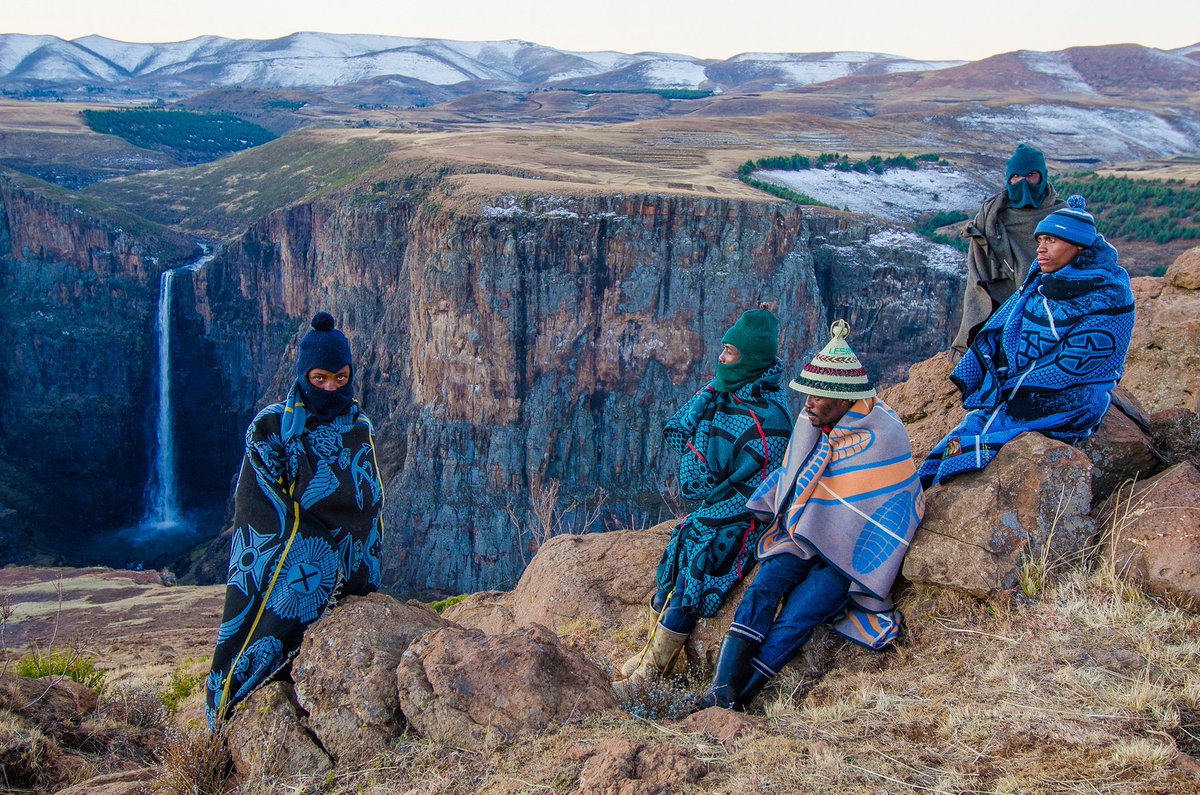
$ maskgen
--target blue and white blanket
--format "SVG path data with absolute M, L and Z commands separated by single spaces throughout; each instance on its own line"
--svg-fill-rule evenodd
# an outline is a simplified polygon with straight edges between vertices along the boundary
M 1110 392 L 1121 377 L 1134 323 L 1134 303 L 1127 272 L 1117 263 L 1117 251 L 1100 235 L 1094 244 L 1080 253 L 1073 262 L 1052 275 L 1043 273 L 1035 261 L 1020 291 L 1009 298 L 986 323 L 950 377 L 963 393 L 967 417 L 935 447 L 918 470 L 925 488 L 956 475 L 985 468 L 1004 444 L 1027 431 L 1038 431 L 1051 438 L 1071 444 L 1088 437 L 1098 428 L 1111 402 Z

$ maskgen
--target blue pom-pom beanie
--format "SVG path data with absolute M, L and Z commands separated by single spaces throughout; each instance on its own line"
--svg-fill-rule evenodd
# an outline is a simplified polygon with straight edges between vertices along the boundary
M 302 383 L 306 382 L 308 373 L 316 367 L 334 373 L 348 365 L 352 366 L 352 353 L 347 339 L 341 331 L 335 328 L 334 318 L 329 313 L 319 312 L 313 318 L 311 322 L 312 329 L 299 342 L 296 371 L 296 380 Z
M 1036 227 L 1034 233 L 1035 238 L 1043 234 L 1055 237 L 1085 248 L 1090 247 L 1095 241 L 1098 235 L 1094 217 L 1085 210 L 1085 199 L 1078 195 L 1073 195 L 1068 198 L 1067 208 L 1060 209 L 1046 216 Z

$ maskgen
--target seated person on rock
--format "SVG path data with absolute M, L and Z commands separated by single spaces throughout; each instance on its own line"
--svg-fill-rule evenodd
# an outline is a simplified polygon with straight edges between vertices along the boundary
M 964 295 L 962 320 L 950 352 L 951 363 L 958 363 L 984 323 L 1024 282 L 1035 252 L 1034 228 L 1050 213 L 1065 206 L 1050 183 L 1044 154 L 1035 148 L 1021 143 L 1006 163 L 1005 189 L 985 200 L 974 221 L 965 228 L 963 234 L 969 241 L 967 282 Z
M 1117 251 L 1100 235 L 1082 197 L 1072 195 L 1067 207 L 1050 214 L 1036 226 L 1037 255 L 1019 292 L 1010 297 L 984 325 L 951 375 L 970 414 L 932 450 L 919 470 L 925 488 L 960 473 L 984 469 L 1004 444 L 1027 431 L 1037 431 L 1060 442 L 1073 443 L 1089 437 L 1099 426 L 1112 401 L 1110 393 L 1122 375 L 1134 323 L 1134 302 L 1127 273 L 1118 263 Z
M 295 381 L 284 402 L 271 405 L 259 412 L 246 432 L 245 455 L 235 491 L 234 526 L 224 611 L 207 685 L 207 716 L 211 728 L 230 716 L 232 707 L 287 666 L 300 646 L 304 630 L 321 616 L 334 598 L 344 595 L 364 595 L 378 589 L 381 577 L 383 487 L 376 460 L 372 426 L 353 398 L 353 365 L 349 343 L 328 313 L 315 315 L 311 329 L 299 343 Z
M 878 398 L 864 368 L 848 344 L 849 325 L 840 320 L 832 325 L 832 339 L 790 386 L 807 396 L 806 413 L 795 425 L 781 468 L 764 480 L 747 505 L 768 527 L 756 549 L 761 562 L 756 578 L 747 588 L 721 647 L 711 687 L 696 706 L 744 709 L 802 648 L 816 626 L 831 621 L 836 632 L 875 651 L 894 642 L 903 620 L 890 598 L 891 588 L 924 511 L 923 493 L 918 480 L 907 433 L 899 417 Z
M 651 605 L 660 613 L 645 648 L 625 663 L 621 672 L 632 683 L 668 672 L 699 618 L 715 615 L 730 591 L 754 566 L 753 550 L 764 526 L 746 509 L 746 501 L 761 481 L 781 464 L 792 422 L 781 382 L 783 365 L 778 356 L 779 319 L 764 307 L 745 312 L 725 334 L 714 380 L 699 390 L 664 425 L 666 445 L 681 455 L 679 478 L 683 497 L 702 503 L 674 528 L 656 572 L 657 591 Z

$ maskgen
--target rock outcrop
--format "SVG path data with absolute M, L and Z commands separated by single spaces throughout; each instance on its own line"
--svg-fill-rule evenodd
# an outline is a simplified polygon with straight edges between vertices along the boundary
M 664 744 L 647 744 L 621 739 L 612 739 L 593 744 L 578 744 L 567 753 L 572 761 L 583 762 L 578 781 L 578 792 L 600 795 L 658 795 L 662 793 L 684 791 L 707 774 L 707 766 L 683 748 Z
M 297 773 L 319 775 L 334 768 L 333 761 L 304 726 L 295 703 L 295 696 L 291 686 L 282 682 L 272 682 L 253 693 L 235 712 L 229 723 L 227 739 L 235 771 L 240 779 L 247 782 L 266 782 Z
M 765 299 L 774 301 L 783 323 L 782 356 L 792 362 L 824 344 L 832 312 L 856 326 L 856 348 L 881 378 L 895 378 L 910 361 L 945 347 L 961 293 L 962 272 L 926 264 L 926 252 L 898 248 L 883 257 L 871 242 L 890 228 L 848 214 L 784 204 L 675 196 L 460 196 L 450 178 L 427 192 L 322 199 L 272 214 L 190 278 L 194 297 L 181 322 L 195 330 L 196 367 L 179 376 L 189 385 L 220 372 L 222 399 L 208 402 L 234 411 L 195 413 L 206 437 L 238 440 L 256 405 L 281 397 L 291 379 L 292 344 L 316 308 L 332 310 L 355 349 L 358 396 L 377 429 L 388 500 L 385 581 L 403 590 L 456 593 L 513 586 L 532 550 L 513 525 L 532 519 L 527 494 L 558 481 L 567 522 L 582 522 L 586 512 L 566 510 L 604 488 L 607 514 L 599 522 L 658 519 L 659 489 L 673 478 L 678 461 L 661 444 L 661 423 L 711 374 L 721 335 L 743 310 Z M 229 476 L 237 465 L 237 451 L 196 444 L 198 463 Z M 199 439 L 197 429 L 180 428 L 181 439 Z
M 386 595 L 376 593 L 347 599 L 306 632 L 292 669 L 297 702 L 307 713 L 307 724 L 320 740 L 321 746 L 340 766 L 361 763 L 381 753 L 404 729 L 404 719 L 400 712 L 396 686 L 396 668 L 409 644 L 424 632 L 450 625 L 435 612 L 415 602 L 403 604 Z
M 1180 406 L 1194 412 L 1200 411 L 1200 246 L 1185 252 L 1169 268 L 1164 277 L 1140 277 L 1131 281 L 1135 296 L 1137 317 L 1122 384 L 1136 395 L 1150 413 Z
M 153 330 L 160 272 L 199 256 L 198 246 L 174 233 L 127 215 L 119 222 L 88 213 L 69 203 L 66 192 L 35 190 L 0 174 L 0 347 L 5 353 L 4 366 L 22 374 L 22 387 L 8 390 L 0 404 L 0 477 L 8 486 L 0 490 L 0 508 L 15 511 L 0 527 L 0 565 L 27 557 L 36 533 L 44 535 L 43 546 L 60 553 L 80 547 L 79 520 L 84 515 L 91 527 L 113 528 L 138 517 L 147 473 L 147 420 L 155 358 Z
M 409 647 L 395 673 L 402 712 L 414 728 L 436 742 L 453 747 L 487 749 L 548 727 L 584 717 L 616 706 L 607 676 L 581 653 L 565 647 L 551 630 L 537 624 L 500 636 L 489 636 L 480 631 L 450 627 L 426 633 Z
M 1097 517 L 1097 526 L 1103 533 L 1103 560 L 1111 562 L 1117 573 L 1123 573 L 1144 585 L 1149 592 L 1169 599 L 1194 611 L 1200 612 L 1200 471 L 1192 464 L 1185 461 L 1113 497 Z
M 1079 556 L 1095 530 L 1090 516 L 1092 464 L 1081 451 L 1035 433 L 1026 433 L 1004 446 L 985 470 L 956 477 L 928 490 L 925 517 L 904 561 L 903 576 L 911 582 L 953 588 L 983 597 L 1017 585 L 1022 559 L 1040 560 L 1043 554 L 1050 563 Z

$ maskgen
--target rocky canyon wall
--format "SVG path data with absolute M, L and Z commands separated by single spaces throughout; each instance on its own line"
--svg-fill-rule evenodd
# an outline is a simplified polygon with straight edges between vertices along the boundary
M 437 188 L 430 193 L 321 200 L 270 215 L 190 278 L 194 295 L 180 299 L 181 320 L 201 331 L 191 346 L 196 364 L 181 374 L 188 425 L 179 428 L 194 467 L 229 478 L 237 467 L 242 431 L 257 407 L 281 397 L 290 383 L 296 337 L 317 309 L 333 313 L 353 344 L 358 397 L 376 425 L 388 501 L 385 580 L 399 590 L 457 592 L 511 586 L 523 567 L 532 539 L 517 532 L 511 514 L 526 515 L 530 490 L 561 482 L 560 507 L 604 489 L 611 522 L 658 519 L 678 463 L 661 445 L 661 425 L 678 404 L 711 377 L 722 333 L 743 310 L 769 299 L 783 321 L 782 353 L 792 370 L 826 342 L 829 320 L 845 315 L 856 329 L 852 342 L 877 379 L 896 380 L 906 365 L 946 347 L 951 336 L 962 286 L 961 268 L 931 266 L 946 250 L 850 215 L 783 204 L 673 196 L 503 197 L 469 203 Z
M 80 534 L 130 521 L 138 516 L 148 467 L 147 422 L 155 355 L 154 322 L 160 273 L 198 256 L 200 248 L 182 236 L 142 223 L 137 229 L 92 214 L 0 175 L 0 350 L 7 379 L 0 400 L 0 564 L 24 558 L 41 543 L 51 549 L 80 541 Z

